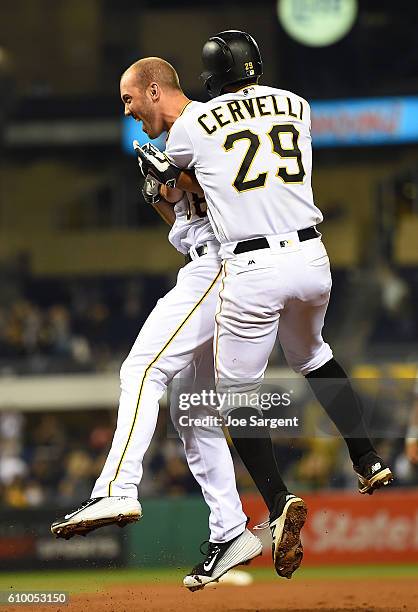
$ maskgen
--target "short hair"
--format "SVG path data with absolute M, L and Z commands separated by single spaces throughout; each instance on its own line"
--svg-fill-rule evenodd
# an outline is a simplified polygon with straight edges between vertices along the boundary
M 178 75 L 173 66 L 162 58 L 154 57 L 149 57 L 138 60 L 134 63 L 124 72 L 123 76 L 129 72 L 133 72 L 141 88 L 146 89 L 153 81 L 164 87 L 171 89 L 182 91 L 181 88 Z

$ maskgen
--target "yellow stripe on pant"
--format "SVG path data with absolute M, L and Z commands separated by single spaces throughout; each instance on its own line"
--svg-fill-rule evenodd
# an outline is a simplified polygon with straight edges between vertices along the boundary
M 215 382 L 217 385 L 219 381 L 218 358 L 219 336 L 219 326 L 218 319 L 220 314 L 221 314 L 223 302 L 224 282 L 227 275 L 226 266 L 226 261 L 224 261 L 222 265 L 221 272 L 223 273 L 221 283 L 221 288 L 219 294 L 219 309 L 215 316 L 216 330 L 215 345 L 214 368 L 215 378 Z
M 114 478 L 109 482 L 108 489 L 108 495 L 111 496 L 111 488 L 113 483 L 117 478 L 131 439 L 132 434 L 134 429 L 139 411 L 139 407 L 140 403 L 142 390 L 149 371 L 150 370 L 173 341 L 184 326 L 208 295 L 220 277 L 222 271 L 222 267 L 209 287 L 200 299 L 172 335 L 156 356 L 145 369 L 141 382 L 134 416 L 128 439 L 126 443 L 120 460 L 118 464 Z

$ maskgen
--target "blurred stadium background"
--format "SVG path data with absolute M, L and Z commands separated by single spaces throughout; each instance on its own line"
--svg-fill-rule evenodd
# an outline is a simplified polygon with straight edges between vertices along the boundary
M 163 406 L 154 442 L 147 456 L 140 496 L 146 515 L 138 526 L 99 531 L 82 541 L 55 542 L 48 533 L 50 520 L 88 497 L 111 442 L 116 415 L 119 367 L 153 305 L 173 284 L 182 259 L 166 241 L 167 230 L 153 210 L 142 202 L 137 164 L 126 147 L 129 130 L 139 128 L 123 119 L 118 87 L 121 72 L 140 56 L 158 55 L 173 63 L 190 98 L 205 100 L 199 79 L 201 45 L 211 33 L 230 28 L 249 30 L 258 41 L 265 61 L 264 83 L 296 91 L 313 103 L 314 192 L 326 218 L 321 229 L 331 259 L 334 287 L 326 325 L 326 337 L 355 378 L 375 380 L 374 394 L 382 398 L 391 433 L 376 442 L 397 473 L 393 491 L 365 500 L 354 494 L 355 482 L 345 449 L 336 438 L 315 435 L 323 416 L 307 424 L 304 438 L 277 441 L 277 454 L 291 487 L 308 495 L 312 510 L 307 533 L 307 563 L 418 563 L 417 467 L 405 457 L 405 436 L 415 396 L 418 361 L 418 95 L 418 4 L 412 0 L 396 4 L 387 0 L 286 2 L 289 15 L 279 20 L 275 1 L 109 0 L 1 0 L 0 13 L 0 569 L 100 566 L 176 566 L 196 562 L 196 545 L 207 535 L 206 512 L 177 440 L 167 436 L 167 411 Z M 237 480 L 253 522 L 265 517 L 247 473 L 237 461 Z M 288 375 L 278 346 L 270 359 L 274 377 Z M 334 25 L 321 18 L 327 10 L 342 31 L 329 41 Z M 363 535 L 382 533 L 393 535 L 379 541 Z M 351 7 L 346 24 L 338 20 Z

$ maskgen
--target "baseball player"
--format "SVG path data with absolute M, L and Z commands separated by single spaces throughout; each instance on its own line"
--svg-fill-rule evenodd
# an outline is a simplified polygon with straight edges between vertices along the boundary
M 309 103 L 293 92 L 257 84 L 262 72 L 262 61 L 257 44 L 248 33 L 237 31 L 224 31 L 209 39 L 203 47 L 204 81 L 212 100 L 204 104 L 189 104 L 171 128 L 164 157 L 146 147 L 140 152 L 143 173 L 151 172 L 161 183 L 182 184 L 184 176 L 180 169 L 193 169 L 207 200 L 209 220 L 221 245 L 222 269 L 221 288 L 217 307 L 214 349 L 215 373 L 218 389 L 243 391 L 261 384 L 277 333 L 289 365 L 307 378 L 316 396 L 345 439 L 359 482 L 359 493 L 370 493 L 393 480 L 391 470 L 376 453 L 365 428 L 360 407 L 345 372 L 334 358 L 330 346 L 322 339 L 322 330 L 331 290 L 330 264 L 317 227 L 323 216 L 314 202 L 311 186 L 312 159 Z M 234 444 L 269 508 L 273 545 L 273 558 L 277 572 L 288 577 L 299 567 L 302 557 L 300 534 L 307 512 L 304 500 L 289 493 L 279 473 L 267 431 L 259 438 L 247 436 L 234 427 L 229 429 Z M 158 105 L 153 105 L 147 117 L 150 135 L 158 133 L 161 121 Z M 248 421 L 256 409 L 239 407 L 233 402 L 225 407 Z
M 85 535 L 94 529 L 114 523 L 122 526 L 142 517 L 142 510 L 138 498 L 138 487 L 141 481 L 143 457 L 150 444 L 157 422 L 159 401 L 174 377 L 185 379 L 206 380 L 213 376 L 212 344 L 214 329 L 214 318 L 221 274 L 218 244 L 206 215 L 204 200 L 177 190 L 163 193 L 171 202 L 161 199 L 159 185 L 151 176 L 144 183 L 144 197 L 172 227 L 168 238 L 175 248 L 185 255 L 188 263 L 179 271 L 176 286 L 158 302 L 142 328 L 120 372 L 121 388 L 117 425 L 109 455 L 89 499 L 78 508 L 53 523 L 50 530 L 58 537 L 69 538 L 76 534 Z M 200 486 L 210 510 L 210 539 L 206 556 L 184 579 L 184 585 L 194 591 L 217 579 L 238 564 L 245 563 L 262 553 L 261 541 L 246 528 L 247 521 L 236 488 L 233 464 L 226 440 L 220 427 L 210 427 L 210 436 L 189 426 L 179 427 L 178 404 L 175 397 L 171 404 L 171 415 L 183 442 L 189 467 Z M 121 81 L 121 94 L 126 114 L 144 120 L 144 128 L 147 132 L 146 110 L 148 93 L 170 99 L 170 111 L 164 123 L 164 129 L 169 129 L 184 107 L 183 96 L 180 92 L 176 73 L 171 66 L 162 60 L 151 59 L 140 64 L 137 73 L 124 76 Z

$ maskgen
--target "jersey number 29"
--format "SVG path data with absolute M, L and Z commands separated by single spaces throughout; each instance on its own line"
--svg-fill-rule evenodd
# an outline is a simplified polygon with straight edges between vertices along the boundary
M 298 144 L 299 132 L 295 126 L 287 124 L 279 124 L 273 126 L 268 135 L 272 143 L 272 151 L 276 154 L 285 159 L 295 159 L 299 170 L 295 173 L 289 173 L 287 169 L 283 167 L 279 168 L 276 175 L 286 184 L 302 183 L 305 176 L 305 171 L 302 162 L 302 156 Z M 223 145 L 225 150 L 229 151 L 233 149 L 236 142 L 242 140 L 248 140 L 249 144 L 236 177 L 233 183 L 233 185 L 238 192 L 242 192 L 258 188 L 264 187 L 267 177 L 267 172 L 260 173 L 255 179 L 247 179 L 247 175 L 260 146 L 260 137 L 248 129 L 247 129 L 228 135 Z M 292 148 L 283 148 L 280 138 L 281 134 L 291 134 Z

